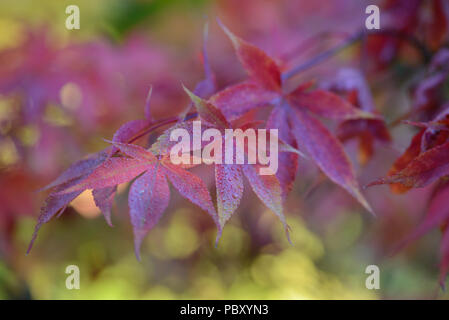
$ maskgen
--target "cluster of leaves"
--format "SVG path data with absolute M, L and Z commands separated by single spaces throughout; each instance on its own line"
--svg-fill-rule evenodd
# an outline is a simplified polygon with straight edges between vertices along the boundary
M 442 88 L 449 77 L 449 50 L 444 48 L 435 54 L 429 66 L 428 74 L 421 81 L 414 93 L 414 106 L 417 106 L 415 110 L 425 112 L 416 112 L 417 116 L 425 119 L 431 114 L 438 113 L 432 120 L 423 122 L 417 121 L 403 121 L 419 128 L 419 132 L 415 134 L 406 150 L 395 162 L 386 177 L 373 182 L 369 185 L 390 184 L 393 193 L 404 193 L 413 188 L 426 187 L 432 183 L 438 182 L 430 200 L 428 210 L 423 222 L 416 230 L 399 245 L 400 249 L 413 240 L 439 225 L 443 233 L 441 244 L 440 282 L 443 286 L 446 274 L 449 269 L 449 232 L 446 227 L 449 221 L 449 197 L 447 179 L 449 172 L 449 104 L 442 93 Z
M 237 56 L 248 76 L 245 80 L 219 90 L 207 56 L 204 41 L 203 54 L 205 77 L 192 92 L 185 89 L 191 100 L 190 107 L 176 117 L 154 120 L 149 96 L 145 110 L 146 118 L 125 123 L 112 137 L 111 146 L 74 164 L 45 189 L 53 189 L 42 208 L 29 249 L 30 250 L 40 227 L 54 216 L 62 213 L 68 204 L 86 189 L 91 189 L 96 204 L 102 211 L 107 222 L 111 225 L 111 208 L 118 184 L 132 181 L 128 200 L 135 241 L 135 250 L 138 258 L 142 239 L 158 221 L 168 206 L 170 195 L 167 179 L 181 195 L 208 213 L 217 225 L 217 242 L 226 223 L 237 209 L 242 198 L 244 177 L 263 204 L 279 218 L 288 236 L 289 228 L 283 213 L 283 203 L 291 190 L 297 174 L 299 158 L 304 152 L 330 180 L 344 189 L 368 211 L 373 211 L 362 194 L 352 165 L 341 143 L 357 138 L 359 144 L 359 161 L 364 165 L 372 156 L 375 142 L 388 143 L 392 140 L 383 119 L 375 110 L 369 87 L 361 72 L 352 68 L 341 69 L 334 77 L 317 85 L 312 81 L 299 84 L 287 83 L 302 67 L 287 68 L 288 62 L 280 58 L 270 56 L 260 49 L 236 36 L 220 23 L 222 28 L 231 41 Z M 437 182 L 426 217 L 423 222 L 399 247 L 403 246 L 436 226 L 440 226 L 443 233 L 441 248 L 441 280 L 442 285 L 449 266 L 449 214 L 447 201 L 449 193 L 449 107 L 446 93 L 449 74 L 449 51 L 443 47 L 449 35 L 449 7 L 443 0 L 422 1 L 388 0 L 385 6 L 388 27 L 385 31 L 353 38 L 364 41 L 363 52 L 368 53 L 377 70 L 383 70 L 398 58 L 406 42 L 421 52 L 427 71 L 412 92 L 413 104 L 408 123 L 420 128 L 406 151 L 393 165 L 387 177 L 374 181 L 369 185 L 390 184 L 393 192 L 401 193 Z M 255 128 L 263 123 L 267 129 L 278 129 L 281 146 L 278 171 L 275 176 L 262 176 L 257 173 L 262 164 L 215 164 L 216 206 L 205 183 L 188 170 L 195 165 L 173 165 L 168 158 L 174 143 L 169 138 L 173 129 L 183 128 L 193 133 L 193 121 L 199 118 L 206 128 L 213 128 L 222 133 L 226 128 Z M 142 146 L 136 143 L 146 135 L 169 125 L 152 145 Z M 319 118 L 329 119 L 338 125 L 334 135 Z M 256 118 L 257 110 L 266 107 L 271 107 L 268 118 Z M 433 19 L 426 19 L 423 12 L 427 10 Z
M 139 248 L 143 238 L 158 221 L 167 207 L 170 195 L 167 178 L 181 195 L 205 211 L 213 218 L 218 230 L 217 242 L 226 223 L 238 207 L 243 193 L 243 176 L 245 176 L 258 198 L 279 217 L 288 235 L 288 228 L 283 211 L 282 204 L 292 187 L 298 167 L 298 160 L 302 149 L 311 158 L 326 176 L 353 196 L 367 211 L 373 211 L 362 194 L 351 163 L 340 141 L 322 123 L 317 116 L 341 122 L 343 127 L 349 126 L 353 120 L 358 130 L 353 130 L 352 137 L 363 136 L 367 131 L 365 124 L 373 122 L 376 128 L 382 118 L 359 104 L 357 108 L 347 100 L 332 91 L 316 87 L 313 82 L 302 83 L 293 90 L 288 90 L 282 79 L 283 70 L 275 60 L 257 47 L 239 38 L 220 23 L 232 43 L 238 58 L 248 75 L 248 79 L 217 91 L 214 74 L 209 65 L 205 48 L 203 52 L 206 77 L 192 92 L 186 89 L 195 111 L 187 110 L 177 117 L 155 121 L 151 114 L 150 93 L 145 110 L 146 119 L 125 123 L 113 136 L 110 147 L 74 164 L 44 189 L 53 189 L 42 208 L 29 249 L 32 245 L 40 227 L 54 216 L 62 213 L 67 205 L 86 189 L 91 189 L 97 206 L 101 209 L 108 223 L 112 224 L 110 214 L 113 199 L 118 185 L 135 179 L 131 186 L 128 200 L 131 220 L 134 231 L 136 254 L 139 258 Z M 204 181 L 187 170 L 193 166 L 171 164 L 169 157 L 170 151 L 174 144 L 169 138 L 171 130 L 182 127 L 192 133 L 192 121 L 199 118 L 206 128 L 214 128 L 222 132 L 227 128 L 248 128 L 260 125 L 260 121 L 254 119 L 255 109 L 268 106 L 273 107 L 264 127 L 277 130 L 281 148 L 279 158 L 279 169 L 276 175 L 259 175 L 260 164 L 215 164 L 217 210 Z M 164 131 L 148 150 L 134 143 L 142 136 L 168 124 L 175 124 Z M 347 90 L 357 92 L 362 88 L 348 87 Z
M 419 47 L 426 59 L 429 58 L 430 53 L 429 50 L 437 50 L 443 46 L 449 34 L 449 6 L 446 0 L 387 0 L 383 2 L 382 10 L 383 14 L 382 21 L 382 29 L 392 31 L 390 32 L 382 32 L 375 36 L 371 37 L 367 40 L 365 53 L 369 54 L 376 69 L 383 69 L 389 66 L 392 61 L 394 61 L 404 48 L 407 41 L 410 41 Z M 424 39 L 423 43 L 416 39 Z

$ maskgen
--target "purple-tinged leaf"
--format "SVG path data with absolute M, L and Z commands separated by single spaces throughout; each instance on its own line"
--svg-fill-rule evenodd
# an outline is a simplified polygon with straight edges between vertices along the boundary
M 165 169 L 165 173 L 169 180 L 182 196 L 209 213 L 212 217 L 217 226 L 219 235 L 221 233 L 221 228 L 217 214 L 211 199 L 211 197 L 206 185 L 199 177 L 177 166 L 167 163 L 163 163 Z
M 150 149 L 154 154 L 159 155 L 169 155 L 172 147 L 180 141 L 172 141 L 170 138 L 173 131 L 177 129 L 182 129 L 187 130 L 191 137 L 193 137 L 193 121 L 183 121 L 185 122 L 180 122 L 171 127 L 163 132 L 157 139 L 153 144 Z
M 298 167 L 298 154 L 293 153 L 280 152 L 278 159 L 278 169 L 276 176 L 280 182 L 283 193 L 283 198 L 285 199 L 288 193 L 292 190 Z M 290 122 L 287 116 L 286 108 L 278 107 L 274 107 L 267 121 L 267 129 L 278 129 L 278 137 L 290 145 L 295 146 L 296 142 L 290 130 Z
M 84 159 L 78 161 L 73 164 L 57 178 L 53 182 L 38 191 L 47 190 L 68 182 L 80 177 L 88 174 L 99 165 L 106 159 L 106 152 L 98 152 Z
M 256 83 L 248 81 L 246 81 L 239 84 L 228 87 L 212 96 L 208 101 L 221 110 L 228 120 L 234 120 L 242 115 L 252 109 L 269 105 L 275 100 L 280 98 L 280 96 L 277 92 L 268 91 Z
M 214 73 L 211 68 L 207 51 L 208 29 L 208 24 L 206 23 L 204 27 L 203 34 L 202 60 L 205 74 L 205 79 L 200 82 L 196 87 L 194 91 L 195 95 L 196 95 L 204 99 L 208 99 L 211 95 L 215 93 L 217 89 L 216 81 Z
M 54 192 L 50 193 L 41 209 L 32 237 L 27 250 L 27 254 L 31 251 L 32 247 L 37 236 L 39 230 L 43 224 L 48 222 L 56 215 L 62 213 L 72 200 L 79 196 L 82 192 L 82 190 L 79 190 L 67 193 L 61 194 L 57 193 L 60 191 L 68 188 L 76 184 L 85 178 L 82 176 L 61 185 L 56 188 Z
M 67 193 L 80 190 L 91 189 L 98 189 L 115 186 L 127 182 L 131 180 L 145 171 L 154 163 L 150 162 L 147 162 L 139 160 L 119 157 L 113 157 L 106 160 L 103 164 L 98 167 L 86 178 L 79 183 L 58 193 Z
M 128 143 L 150 124 L 150 120 L 133 120 L 124 124 L 117 130 L 113 136 L 112 141 L 122 143 Z M 111 151 L 111 155 L 118 151 L 115 146 Z
M 335 77 L 329 81 L 325 81 L 319 86 L 322 88 L 328 90 L 334 91 L 338 93 L 349 93 L 354 92 L 356 93 L 357 103 L 354 101 L 353 103 L 359 106 L 362 110 L 370 112 L 374 111 L 375 109 L 373 98 L 368 84 L 363 75 L 359 70 L 352 68 L 341 68 Z
M 157 159 L 152 152 L 145 149 L 144 148 L 137 145 L 131 144 L 121 143 L 110 141 L 104 140 L 111 143 L 117 148 L 124 154 L 133 158 L 137 160 L 149 162 L 155 162 L 158 160 Z
M 328 130 L 328 129 L 312 116 L 308 115 L 306 111 L 300 110 L 292 110 L 291 114 L 294 119 L 292 122 L 293 128 L 293 134 L 295 135 L 298 145 L 304 146 L 314 161 L 319 167 L 332 181 L 345 189 L 366 208 L 369 212 L 373 213 L 372 209 L 361 193 L 353 168 L 341 144 Z
M 227 222 L 238 207 L 243 194 L 243 179 L 240 165 L 217 164 L 215 167 L 215 176 L 217 197 L 218 217 L 221 228 L 223 228 L 226 222 Z M 217 242 L 218 240 L 220 235 L 217 235 Z
M 117 186 L 111 186 L 113 187 L 109 187 L 98 189 L 96 189 L 92 190 L 92 194 L 96 205 L 101 211 L 102 212 L 105 219 L 109 226 L 113 227 L 111 220 L 111 211 L 113 203 L 113 200 L 117 190 Z
M 138 260 L 140 261 L 140 247 L 143 240 L 149 230 L 155 226 L 168 206 L 170 196 L 169 189 L 162 167 L 158 163 L 150 168 L 147 172 L 137 179 L 135 180 L 130 189 L 128 202 L 130 211 L 131 222 L 133 226 L 134 233 L 135 253 Z
M 320 116 L 332 119 L 340 120 L 357 119 L 364 119 L 375 118 L 377 117 L 373 114 L 362 110 L 355 107 L 350 103 L 332 92 L 319 89 L 308 92 L 293 92 L 290 96 L 290 101 L 296 106 L 300 108 L 306 108 L 312 112 Z
M 219 128 L 226 128 L 230 127 L 229 123 L 224 116 L 221 111 L 212 104 L 200 98 L 190 91 L 185 87 L 183 88 L 189 96 L 193 103 L 202 121 L 211 126 Z
M 282 190 L 279 182 L 275 175 L 259 175 L 259 168 L 262 166 L 256 165 L 242 165 L 243 172 L 250 184 L 253 190 L 257 196 L 264 204 L 268 208 L 275 213 L 282 223 L 289 241 L 290 243 L 289 232 L 289 226 L 287 225 L 285 217 L 283 213 L 282 198 Z

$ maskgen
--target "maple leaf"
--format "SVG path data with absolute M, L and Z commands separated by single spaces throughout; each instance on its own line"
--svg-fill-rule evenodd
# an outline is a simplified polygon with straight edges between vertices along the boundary
M 424 127 L 413 138 L 410 145 L 401 157 L 399 157 L 393 165 L 387 177 L 371 182 L 368 186 L 384 184 L 391 184 L 393 192 L 402 193 L 407 191 L 411 188 L 424 187 L 444 176 L 449 174 L 449 126 L 447 126 L 447 120 L 449 117 L 449 108 L 440 114 L 429 124 L 417 124 Z
M 117 186 L 113 186 L 111 187 L 101 188 L 92 190 L 92 194 L 96 205 L 102 212 L 108 225 L 112 226 L 111 215 L 111 210 L 113 203 L 114 198 L 117 191 Z
M 135 181 L 130 188 L 128 201 L 130 217 L 134 232 L 134 244 L 136 257 L 140 260 L 140 247 L 142 242 L 148 231 L 156 225 L 168 205 L 170 196 L 169 187 L 165 176 L 160 165 L 152 165 L 148 171 L 138 178 Z
M 259 174 L 260 164 L 235 164 L 235 160 L 233 164 L 223 164 L 219 163 L 215 164 L 215 178 L 216 182 L 219 222 L 222 228 L 238 207 L 243 194 L 243 175 L 246 177 L 256 195 L 269 209 L 275 213 L 282 223 L 288 238 L 288 231 L 289 227 L 286 222 L 282 206 L 282 189 L 279 181 L 275 175 L 263 175 Z M 218 129 L 223 135 L 224 129 L 233 129 L 233 124 L 229 123 L 219 109 L 209 101 L 204 100 L 195 95 L 186 88 L 184 88 L 192 100 L 200 118 L 204 122 L 209 126 Z M 285 146 L 280 150 L 299 154 L 301 153 L 281 140 L 281 144 Z M 239 149 L 236 145 L 236 142 L 233 139 L 232 144 L 233 149 L 235 149 L 237 154 Z M 222 149 L 226 149 L 226 138 L 222 140 Z M 217 243 L 221 235 L 221 234 L 217 234 Z M 238 157 L 234 154 L 234 160 Z M 244 152 L 248 152 L 247 148 Z M 246 147 L 251 149 L 251 146 Z
M 203 181 L 198 177 L 179 166 L 171 163 L 169 157 L 161 157 L 157 159 L 152 152 L 136 145 L 112 142 L 120 151 L 129 156 L 135 161 L 141 162 L 146 166 L 144 174 L 137 179 L 132 185 L 130 191 L 129 203 L 131 219 L 133 225 L 135 240 L 135 250 L 137 258 L 140 260 L 140 246 L 144 237 L 148 232 L 157 222 L 168 205 L 169 197 L 168 185 L 166 179 L 170 180 L 171 184 L 176 188 L 181 195 L 210 214 L 217 226 L 220 235 L 222 228 L 218 222 L 218 217 L 207 188 Z M 117 177 L 111 176 L 109 179 L 116 181 Z
M 41 208 L 39 216 L 27 252 L 29 253 L 37 236 L 39 229 L 54 216 L 62 213 L 72 200 L 73 200 L 84 191 L 79 189 L 67 192 L 65 191 L 81 183 L 86 178 L 107 159 L 108 152 L 104 150 L 76 162 L 72 165 L 51 183 L 40 190 L 54 189 L 46 199 L 44 204 Z M 97 190 L 97 204 L 103 212 L 105 219 L 111 225 L 109 207 L 105 199 Z
M 210 103 L 218 107 L 228 119 L 232 119 L 254 108 L 267 105 L 274 105 L 270 117 L 269 126 L 277 124 L 278 128 L 285 127 L 281 132 L 282 138 L 291 144 L 292 136 L 298 146 L 304 146 L 314 161 L 331 180 L 345 189 L 361 203 L 369 212 L 373 211 L 363 196 L 358 185 L 353 168 L 340 143 L 321 123 L 308 113 L 313 113 L 317 115 L 339 120 L 350 119 L 377 119 L 374 114 L 356 108 L 348 102 L 332 92 L 320 89 L 310 90 L 311 84 L 301 85 L 289 93 L 284 93 L 281 78 L 281 71 L 274 59 L 269 56 L 262 50 L 236 36 L 220 22 L 219 23 L 230 39 L 242 65 L 250 76 L 249 82 L 245 82 L 229 87 L 208 99 Z M 282 178 L 282 189 L 284 194 L 288 193 L 297 171 L 297 160 L 293 157 L 289 165 L 280 165 L 277 176 Z M 282 163 L 285 164 L 289 159 L 283 156 Z
M 438 180 L 440 181 L 436 188 L 430 201 L 426 215 L 420 225 L 408 236 L 396 246 L 394 252 L 398 251 L 416 239 L 434 228 L 441 226 L 442 230 L 442 237 L 440 249 L 440 284 L 444 289 L 444 283 L 449 267 L 449 233 L 447 228 L 449 221 L 448 198 L 449 200 L 449 185 L 446 178 L 449 174 L 449 127 L 448 123 L 449 113 L 449 107 L 431 121 L 418 123 L 412 122 L 407 123 L 420 127 L 421 129 L 413 138 L 407 150 L 396 160 L 391 169 L 388 176 L 372 182 L 368 186 L 383 184 L 390 184 L 393 192 L 400 193 L 406 192 L 411 188 L 415 188 L 424 187 Z

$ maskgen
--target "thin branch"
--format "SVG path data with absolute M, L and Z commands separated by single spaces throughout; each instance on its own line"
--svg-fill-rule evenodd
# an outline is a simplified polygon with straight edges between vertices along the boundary
M 362 40 L 368 36 L 375 35 L 382 35 L 394 37 L 401 39 L 407 42 L 418 50 L 422 56 L 425 63 L 429 62 L 432 55 L 425 45 L 422 43 L 414 36 L 399 30 L 393 29 L 382 29 L 384 30 L 362 31 L 355 34 L 336 46 L 329 49 L 316 56 L 302 64 L 299 65 L 282 74 L 282 81 L 284 82 L 299 73 L 324 61 L 357 42 Z
M 370 35 L 383 35 L 400 38 L 406 41 L 417 49 L 421 54 L 426 63 L 430 61 L 431 54 L 425 45 L 413 36 L 399 30 L 391 29 L 383 29 L 385 30 L 361 31 L 355 34 L 336 46 L 329 49 L 316 56 L 302 64 L 299 65 L 282 74 L 282 81 L 284 82 L 297 74 L 322 62 L 350 46 Z M 159 120 L 159 121 L 150 123 L 148 127 L 143 129 L 142 131 L 128 141 L 128 143 L 132 143 L 155 130 L 161 127 L 169 124 L 178 122 L 180 117 L 170 117 Z M 183 122 L 199 116 L 196 112 L 188 113 Z

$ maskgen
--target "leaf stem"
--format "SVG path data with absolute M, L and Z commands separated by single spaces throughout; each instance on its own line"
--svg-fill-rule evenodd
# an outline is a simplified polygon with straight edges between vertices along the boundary
M 161 127 L 179 121 L 179 117 L 168 117 L 170 118 L 166 118 L 159 120 L 160 121 L 150 123 L 148 127 L 144 129 L 139 133 L 128 141 L 128 143 L 132 143 L 144 136 Z M 197 112 L 193 112 L 188 114 L 187 115 L 183 121 L 189 120 L 198 116 Z

